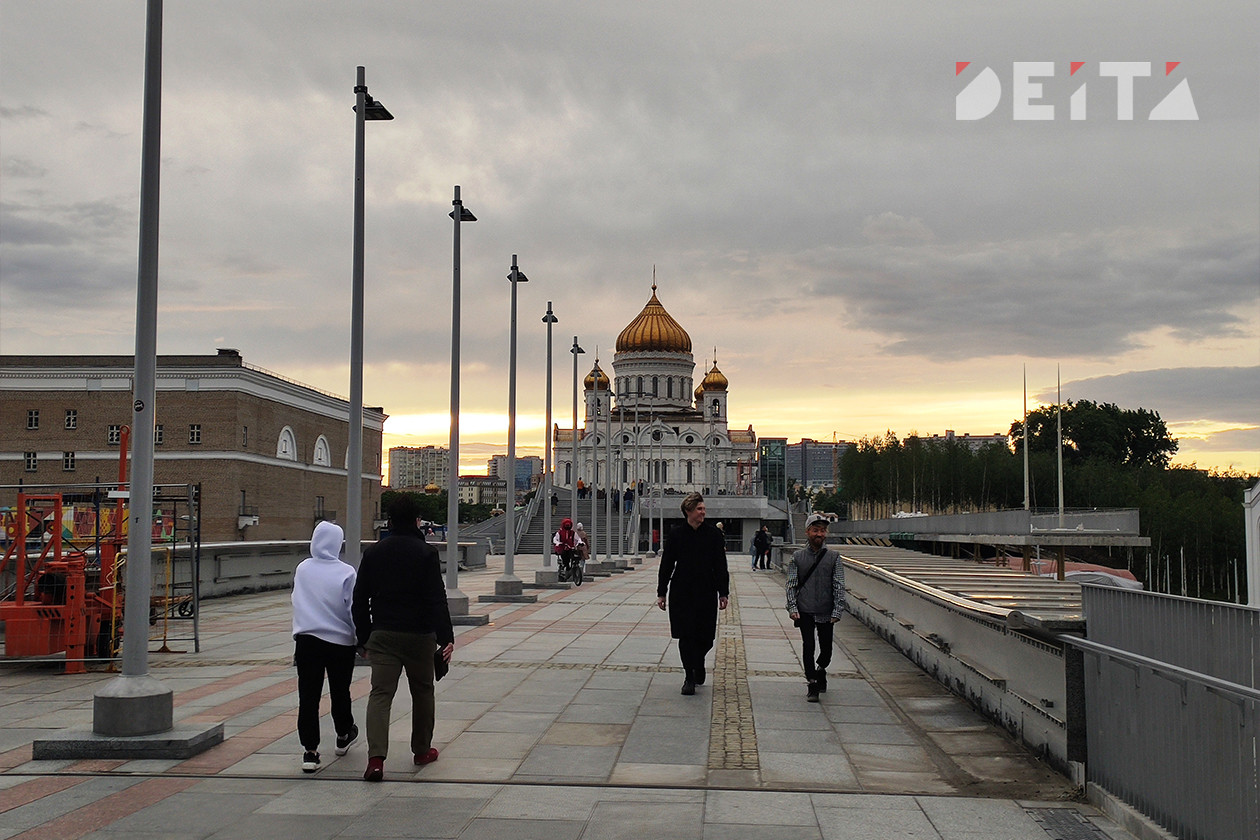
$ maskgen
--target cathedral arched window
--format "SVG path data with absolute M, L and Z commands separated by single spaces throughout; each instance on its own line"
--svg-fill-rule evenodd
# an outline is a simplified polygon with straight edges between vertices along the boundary
M 293 461 L 297 461 L 297 452 L 295 436 L 291 428 L 286 425 L 281 431 L 277 442 L 276 457 L 284 460 Z
M 565 462 L 565 479 L 564 483 L 567 485 L 572 485 L 572 462 Z
M 673 377 L 668 377 L 666 381 L 667 381 L 667 398 L 673 398 L 674 394 L 673 388 L 674 382 Z
M 643 390 L 644 386 L 643 377 L 639 376 L 637 379 L 637 387 L 636 396 L 642 396 L 644 392 Z
M 331 466 L 331 451 L 329 443 L 324 435 L 320 435 L 315 444 L 313 459 L 313 463 L 318 466 Z
M 659 396 L 659 377 L 654 376 L 652 379 L 652 394 L 654 397 Z
M 693 473 L 693 461 L 687 461 L 685 465 L 686 467 L 686 483 L 690 484 L 694 482 Z
M 714 417 L 720 416 L 720 402 L 718 399 L 714 399 L 712 403 L 712 413 Z

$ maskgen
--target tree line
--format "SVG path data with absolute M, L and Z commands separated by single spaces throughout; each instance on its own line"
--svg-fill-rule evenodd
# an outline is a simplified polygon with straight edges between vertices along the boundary
M 1130 570 L 1152 590 L 1235 601 L 1237 592 L 1246 588 L 1243 496 L 1257 477 L 1239 472 L 1206 471 L 1191 467 L 1169 466 L 1178 445 L 1157 412 L 1083 400 L 1064 404 L 1059 418 L 1053 405 L 1028 413 L 1029 505 L 1036 510 L 1054 510 L 1058 505 L 1057 431 L 1061 422 L 1063 434 L 1064 505 L 1070 508 L 1138 508 L 1142 535 L 1151 538 L 1151 548 L 1136 550 Z M 962 440 L 923 439 L 913 434 L 901 441 L 893 432 L 853 443 L 839 459 L 839 488 L 834 494 L 818 494 L 811 500 L 815 509 L 834 511 L 855 519 L 883 518 L 901 511 L 946 514 L 1022 508 L 1024 503 L 1023 421 L 1012 422 L 1007 445 L 996 443 L 974 450 Z M 1078 554 L 1075 558 L 1115 566 L 1125 565 L 1128 558 Z

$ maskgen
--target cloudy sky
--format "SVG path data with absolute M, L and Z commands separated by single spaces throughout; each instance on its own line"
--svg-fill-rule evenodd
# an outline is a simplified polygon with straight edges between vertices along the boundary
M 531 281 L 519 289 L 519 451 L 538 452 L 543 438 L 546 302 L 555 302 L 556 418 L 570 414 L 572 336 L 607 366 L 617 334 L 649 298 L 654 265 L 662 302 L 692 335 L 699 375 L 713 355 L 731 383 L 731 423 L 790 439 L 1003 431 L 1020 415 L 1025 368 L 1031 403 L 1053 401 L 1058 368 L 1065 395 L 1157 410 L 1181 442 L 1179 462 L 1260 472 L 1260 9 L 1254 1 L 993 3 L 681 2 L 169 2 L 165 4 L 159 353 L 207 353 L 237 347 L 248 362 L 335 393 L 348 394 L 355 66 L 366 66 L 368 88 L 397 118 L 367 125 L 365 401 L 389 412 L 387 445 L 446 443 L 450 374 L 452 186 L 480 220 L 463 228 L 463 462 L 473 469 L 506 441 L 509 284 L 505 278 L 514 253 Z M 133 352 L 145 3 L 0 0 L 0 353 L 129 353 Z M 997 105 L 985 119 L 957 120 L 956 96 L 988 69 L 1000 84 Z M 1150 111 L 1180 87 L 1199 119 L 1151 121 Z M 1149 75 L 1119 81 L 1104 62 L 1149 62 Z M 1015 120 L 1019 103 L 1053 106 L 1053 119 Z M 1073 97 L 1084 98 L 1086 119 L 1069 119 Z M 1133 120 L 1117 119 L 1131 98 Z

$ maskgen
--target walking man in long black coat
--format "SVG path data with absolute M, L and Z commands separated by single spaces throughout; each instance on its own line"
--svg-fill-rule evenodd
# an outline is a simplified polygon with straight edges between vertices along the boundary
M 664 545 L 658 579 L 658 608 L 665 610 L 668 602 L 671 637 L 678 639 L 680 656 L 685 674 L 685 680 L 681 690 L 682 695 L 694 695 L 696 685 L 703 685 L 706 679 L 705 658 L 715 642 L 718 610 L 727 609 L 729 593 L 729 576 L 722 533 L 715 527 L 705 523 L 705 505 L 701 493 L 691 493 L 680 503 L 686 522 L 671 529 Z

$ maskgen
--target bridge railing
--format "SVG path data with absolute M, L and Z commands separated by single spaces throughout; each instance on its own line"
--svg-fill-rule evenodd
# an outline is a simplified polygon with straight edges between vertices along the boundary
M 1217 839 L 1260 836 L 1260 691 L 1257 686 L 1260 645 L 1260 609 L 1151 593 L 1084 585 L 1083 600 L 1089 639 L 1060 637 L 1084 652 L 1087 756 L 1085 778 L 1162 824 L 1179 837 Z

